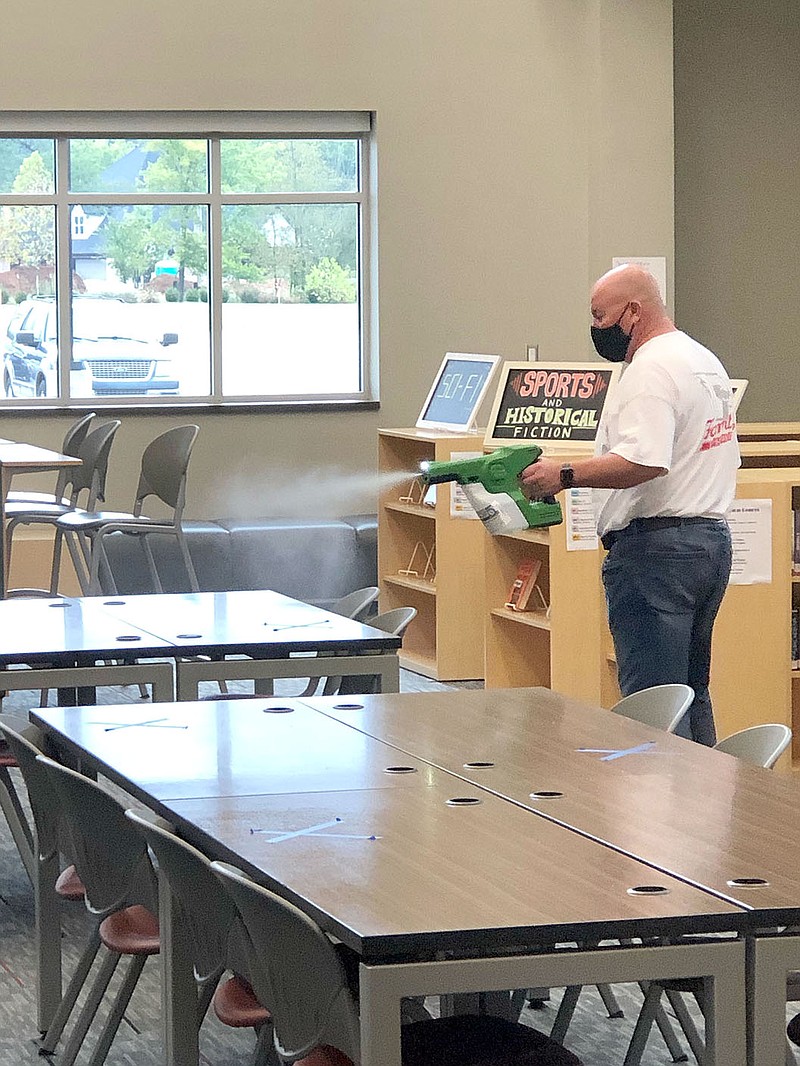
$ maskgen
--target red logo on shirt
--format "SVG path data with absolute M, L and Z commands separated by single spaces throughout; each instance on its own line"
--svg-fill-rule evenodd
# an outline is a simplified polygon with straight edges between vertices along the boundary
M 704 433 L 699 450 L 703 451 L 729 442 L 733 439 L 736 428 L 736 423 L 734 415 L 730 414 L 723 418 L 706 420 Z

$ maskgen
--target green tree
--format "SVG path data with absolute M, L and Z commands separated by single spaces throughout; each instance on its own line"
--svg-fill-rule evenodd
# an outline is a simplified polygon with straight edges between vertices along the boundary
M 132 281 L 138 287 L 151 276 L 160 251 L 154 240 L 151 229 L 152 211 L 150 207 L 139 206 L 128 209 L 123 219 L 109 219 L 106 225 L 108 255 L 112 260 L 116 270 L 123 281 Z
M 4 255 L 12 264 L 38 267 L 53 264 L 55 259 L 54 215 L 52 207 L 37 205 L 6 207 L 0 219 L 0 246 L 4 251 Z M 23 160 L 12 186 L 12 193 L 50 192 L 52 185 L 52 177 L 39 153 L 33 152 Z

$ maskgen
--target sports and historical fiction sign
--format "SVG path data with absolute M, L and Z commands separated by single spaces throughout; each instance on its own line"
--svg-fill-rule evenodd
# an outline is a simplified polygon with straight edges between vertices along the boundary
M 485 444 L 507 444 L 517 441 L 541 441 L 585 444 L 594 442 L 609 391 L 618 381 L 620 368 L 597 363 L 582 364 L 510 362 L 503 365 L 498 386 L 487 429 Z

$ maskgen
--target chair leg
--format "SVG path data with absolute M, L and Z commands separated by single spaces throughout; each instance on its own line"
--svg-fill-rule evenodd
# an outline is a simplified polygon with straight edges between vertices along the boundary
M 624 1017 L 624 1013 L 618 1002 L 610 985 L 606 984 L 601 984 L 596 986 L 598 992 L 603 1002 L 610 1019 L 618 1019 Z
M 26 872 L 33 885 L 35 879 L 34 868 L 35 864 L 33 836 L 17 792 L 7 767 L 3 766 L 0 770 L 0 807 L 6 819 L 8 826 Z
M 148 569 L 155 593 L 163 593 L 163 588 L 157 568 L 148 535 L 141 535 L 141 541 L 142 549 L 146 560 Z
M 566 987 L 549 1037 L 562 1045 L 575 1011 L 582 988 L 579 984 Z
M 66 990 L 63 995 L 57 1011 L 47 1031 L 40 1042 L 39 1048 L 40 1054 L 44 1055 L 53 1053 L 90 971 L 100 946 L 99 927 L 96 926 L 92 932 Z
M 699 1066 L 705 1066 L 706 1055 L 705 1050 L 705 1042 L 701 1037 L 687 1008 L 686 1003 L 682 994 L 674 990 L 666 989 L 665 995 L 673 1010 Z
M 53 551 L 51 567 L 50 594 L 54 597 L 58 595 L 58 589 L 60 578 L 60 570 L 62 554 L 63 538 L 63 534 L 60 529 L 56 529 L 53 546 Z
M 655 1022 L 674 1063 L 684 1062 L 688 1061 L 688 1055 L 685 1053 L 678 1040 L 673 1025 L 660 1003 L 655 1015 Z
M 74 1027 L 70 1034 L 61 1059 L 58 1066 L 73 1066 L 113 975 L 120 960 L 120 956 L 114 952 L 108 952 L 105 956 Z
M 623 1066 L 639 1066 L 653 1023 L 656 1022 L 674 1063 L 687 1061 L 688 1057 L 680 1046 L 668 1018 L 661 1005 L 662 987 L 656 982 L 651 982 L 644 987 L 645 998 L 633 1032 Z
M 91 590 L 89 595 L 117 594 L 116 582 L 103 544 L 104 537 L 98 533 L 93 539 L 91 551 L 91 564 L 89 585 Z M 159 587 L 158 592 L 162 591 Z
M 189 550 L 187 542 L 182 530 L 179 525 L 176 531 L 176 537 L 179 545 L 187 575 L 189 579 L 190 588 L 192 592 L 199 592 L 200 588 L 193 562 Z
M 88 1066 L 103 1066 L 105 1060 L 136 986 L 147 958 L 145 955 L 132 956 L 128 969 L 106 1021 L 100 1037 L 89 1061 Z
M 77 539 L 77 534 L 72 533 L 65 535 L 65 538 L 69 554 L 73 564 L 81 589 L 82 595 L 86 596 L 90 594 L 91 574 L 87 567 L 85 558 Z

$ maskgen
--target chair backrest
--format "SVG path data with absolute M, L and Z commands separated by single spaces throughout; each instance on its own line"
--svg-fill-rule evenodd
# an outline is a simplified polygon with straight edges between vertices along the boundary
M 109 793 L 93 781 L 39 754 L 37 761 L 45 770 L 52 788 L 57 796 L 62 816 L 68 824 L 73 846 L 73 861 L 85 888 L 87 908 L 96 915 L 105 916 L 132 904 L 142 904 L 155 913 L 157 909 L 157 889 L 154 873 L 143 836 L 134 828 L 125 816 L 125 808 Z
M 238 913 L 232 900 L 210 868 L 210 860 L 198 850 L 177 836 L 171 825 L 151 812 L 141 812 L 130 809 L 125 812 L 126 816 L 147 843 L 157 858 L 160 871 L 164 874 L 190 931 L 196 976 L 199 981 L 204 982 L 216 976 L 229 965 L 235 969 L 235 963 L 228 949 L 234 927 L 239 925 Z
M 26 788 L 36 829 L 39 858 L 43 860 L 51 857 L 59 846 L 59 804 L 45 771 L 37 762 L 37 757 L 42 754 L 43 737 L 39 728 L 21 718 L 9 715 L 0 715 L 0 733 L 10 752 L 16 760 Z M 62 846 L 62 850 L 71 850 Z
M 96 502 L 105 500 L 105 489 L 111 448 L 117 431 L 122 423 L 118 420 L 112 420 L 90 431 L 76 451 L 76 456 L 82 459 L 82 467 L 75 467 L 71 478 L 72 484 L 71 501 L 77 505 L 81 491 L 87 491 L 86 507 L 90 510 L 94 509 Z
M 225 863 L 213 862 L 211 867 L 234 902 L 244 927 L 250 982 L 259 1001 L 272 1015 L 275 1046 L 279 1054 L 295 1062 L 321 1044 L 334 1046 L 358 1062 L 359 1033 L 358 1014 L 341 961 L 328 938 L 310 918 L 292 904 L 254 882 L 238 869 Z
M 747 728 L 730 735 L 717 743 L 715 749 L 726 753 L 763 768 L 772 768 L 777 760 L 789 745 L 792 737 L 792 730 L 784 724 L 762 724 Z
M 96 416 L 96 412 L 90 412 L 75 420 L 67 430 L 63 439 L 61 449 L 63 454 L 73 456 L 79 455 L 78 450 L 88 434 L 91 422 Z
M 378 675 L 350 675 L 348 676 L 332 676 L 327 678 L 322 689 L 322 696 L 365 694 L 378 691 Z M 418 612 L 414 607 L 400 607 L 364 620 L 364 624 L 394 636 L 401 636 Z
M 690 686 L 683 684 L 667 684 L 644 689 L 623 698 L 611 709 L 613 712 L 665 731 L 672 733 L 688 710 L 694 699 L 694 691 Z
M 330 607 L 331 612 L 353 620 L 358 619 L 367 608 L 376 601 L 379 595 L 379 588 L 373 586 L 356 590 L 338 600 L 335 604 Z
M 199 430 L 197 425 L 184 425 L 167 431 L 156 438 L 147 446 L 142 456 L 141 469 L 133 513 L 139 517 L 145 499 L 153 494 L 175 511 L 175 521 L 179 523 L 185 500 L 185 489 L 188 466 L 193 446 Z
M 367 620 L 365 624 L 395 636 L 402 636 L 405 630 L 417 614 L 417 610 L 412 607 L 400 607 L 377 615 Z
M 79 453 L 79 449 L 87 436 L 91 422 L 96 416 L 96 412 L 89 412 L 79 418 L 69 426 L 63 438 L 61 446 L 61 452 L 66 455 L 77 457 Z M 63 468 L 58 475 L 55 490 L 55 500 L 59 500 L 64 496 L 71 481 L 73 468 Z

